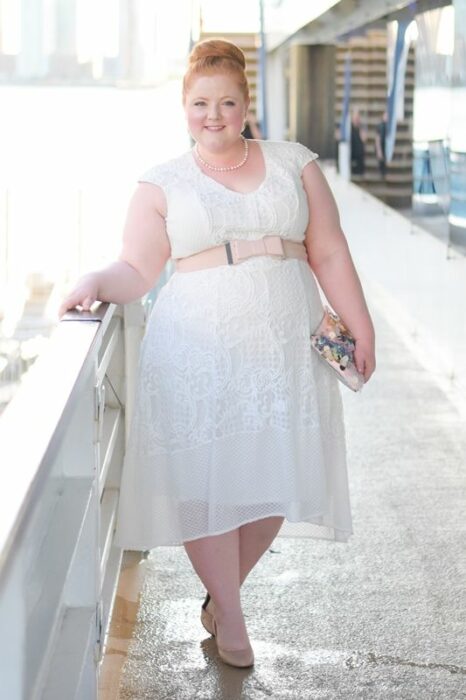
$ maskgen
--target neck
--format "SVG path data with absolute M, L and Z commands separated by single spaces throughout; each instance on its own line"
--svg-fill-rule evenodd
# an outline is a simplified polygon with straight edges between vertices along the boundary
M 243 144 L 244 148 L 243 152 L 243 156 L 241 160 L 236 159 L 236 163 L 226 164 L 224 160 L 223 165 L 217 165 L 213 163 L 206 160 L 199 152 L 197 142 L 194 150 L 195 150 L 198 161 L 203 165 L 203 167 L 209 170 L 220 172 L 235 171 L 240 168 L 247 162 L 249 149 L 247 140 L 243 138 Z
M 233 145 L 226 149 L 221 151 L 212 151 L 197 142 L 196 141 L 195 148 L 198 154 L 212 165 L 215 166 L 223 166 L 234 165 L 244 156 L 245 148 L 245 139 L 241 136 Z

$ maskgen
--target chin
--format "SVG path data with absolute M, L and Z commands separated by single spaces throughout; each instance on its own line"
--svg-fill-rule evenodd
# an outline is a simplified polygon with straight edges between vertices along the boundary
M 199 142 L 215 150 L 216 147 L 221 148 L 225 146 L 234 144 L 240 136 L 240 134 L 226 132 L 228 130 L 223 130 L 219 132 L 210 132 L 205 130 L 197 137 Z

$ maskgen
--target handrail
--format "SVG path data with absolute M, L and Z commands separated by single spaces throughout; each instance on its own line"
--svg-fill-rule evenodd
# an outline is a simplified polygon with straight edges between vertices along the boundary
M 121 306 L 106 303 L 100 304 L 95 312 L 68 312 L 53 331 L 47 347 L 24 378 L 20 387 L 0 418 L 0 445 L 5 485 L 0 491 L 0 626 L 8 631 L 9 643 L 0 654 L 0 672 L 2 691 L 9 700 L 37 699 L 58 700 L 69 697 L 85 700 L 97 700 L 98 674 L 123 552 L 112 545 L 130 406 L 140 345 L 148 313 L 149 304 L 134 303 Z
M 6 559 L 10 553 L 17 533 L 23 519 L 38 493 L 46 475 L 47 465 L 53 460 L 59 443 L 63 436 L 63 427 L 66 423 L 70 406 L 79 395 L 82 368 L 100 333 L 106 328 L 95 322 L 105 320 L 114 314 L 115 305 L 100 305 L 98 314 L 80 318 L 81 322 L 57 326 L 52 333 L 47 351 L 41 355 L 23 378 L 20 386 L 12 401 L 7 406 L 0 421 L 0 446 L 4 468 L 3 475 L 10 474 L 15 477 L 9 480 L 9 487 L 0 490 L 0 579 Z M 68 313 L 66 320 L 72 319 L 73 314 Z M 46 411 L 43 403 L 46 396 Z

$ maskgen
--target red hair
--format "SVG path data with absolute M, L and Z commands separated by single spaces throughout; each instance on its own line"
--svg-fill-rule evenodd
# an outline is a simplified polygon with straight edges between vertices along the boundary
M 231 42 L 219 38 L 217 39 L 208 39 L 197 43 L 193 48 L 189 56 L 189 64 L 183 79 L 183 86 L 182 93 L 184 102 L 188 91 L 196 78 L 205 75 L 212 75 L 220 73 L 228 73 L 233 75 L 237 78 L 239 86 L 244 95 L 245 101 L 249 102 L 249 86 L 245 70 L 246 62 L 244 52 L 237 46 Z

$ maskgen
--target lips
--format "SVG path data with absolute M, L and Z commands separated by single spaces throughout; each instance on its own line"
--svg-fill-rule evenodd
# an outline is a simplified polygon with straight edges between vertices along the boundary
M 205 128 L 210 131 L 220 131 L 225 127 L 223 126 L 206 126 Z

